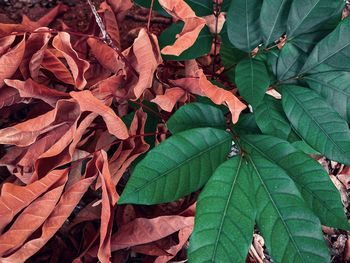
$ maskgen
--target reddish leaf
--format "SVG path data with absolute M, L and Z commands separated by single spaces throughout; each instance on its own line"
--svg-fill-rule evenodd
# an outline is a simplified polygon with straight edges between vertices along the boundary
M 39 99 L 45 102 L 51 106 L 54 107 L 59 99 L 68 98 L 69 98 L 69 94 L 51 89 L 43 85 L 39 84 L 35 82 L 31 79 L 27 79 L 26 81 L 14 80 L 5 80 L 5 83 L 9 86 L 14 88 L 17 89 L 19 93 L 22 98 L 32 98 Z
M 178 56 L 182 54 L 186 50 L 192 46 L 195 42 L 206 23 L 205 19 L 196 16 L 194 12 L 186 2 L 182 0 L 159 0 L 159 2 L 166 11 L 175 18 L 184 21 L 185 24 L 181 32 L 173 45 L 164 47 L 161 52 L 166 55 L 173 55 Z
M 94 97 L 91 91 L 82 91 L 80 92 L 71 92 L 70 94 L 78 103 L 82 111 L 88 111 L 93 112 L 99 115 L 103 118 L 110 133 L 120 139 L 125 139 L 129 137 L 127 129 L 123 121 L 115 114 L 113 110 L 101 102 L 101 101 Z
M 171 112 L 178 101 L 184 98 L 185 98 L 186 93 L 187 92 L 182 89 L 177 87 L 173 88 L 171 88 L 166 90 L 164 95 L 158 95 L 152 100 L 151 101 L 157 104 L 162 109 L 168 112 Z
M 57 205 L 53 211 L 45 222 L 42 227 L 41 236 L 34 239 L 28 241 L 20 248 L 8 257 L 4 258 L 0 258 L 0 262 L 6 263 L 23 262 L 34 254 L 42 248 L 57 231 L 63 224 L 68 217 L 72 212 L 89 187 L 95 179 L 95 177 L 91 177 L 82 180 L 75 184 L 65 191 Z
M 36 21 L 41 27 L 48 26 L 56 17 L 62 13 L 66 12 L 68 9 L 69 8 L 65 5 L 61 3 L 59 3 L 52 9 L 48 12 L 42 17 L 37 21 Z
M 94 56 L 103 67 L 107 69 L 116 74 L 120 71 L 124 69 L 124 64 L 120 59 L 117 53 L 110 47 L 104 43 L 94 38 L 88 38 L 87 42 L 91 49 L 91 51 Z
M 137 100 L 141 96 L 144 91 L 152 86 L 154 73 L 158 66 L 158 65 L 162 63 L 162 59 L 160 53 L 158 43 L 156 36 L 147 33 L 146 29 L 141 29 L 138 36 L 135 40 L 132 48 L 127 51 L 129 59 L 136 70 L 140 74 L 137 82 L 133 88 L 133 92 Z
M 70 36 L 68 33 L 64 32 L 59 32 L 55 38 L 53 40 L 53 45 L 57 50 L 61 51 L 67 62 L 73 75 L 76 87 L 81 90 L 84 88 L 87 82 L 84 76 L 85 72 L 89 69 L 89 64 L 86 60 L 80 59 L 77 53 L 72 47 L 70 41 Z
M 39 73 L 40 66 L 44 56 L 44 53 L 47 47 L 47 45 L 51 37 L 51 33 L 36 33 L 30 35 L 26 42 L 26 46 L 22 61 L 21 60 L 20 69 L 23 77 L 26 79 L 30 77 L 33 72 L 32 78 L 37 78 Z M 47 30 L 47 28 L 43 28 L 43 30 Z
M 1 56 L 8 51 L 8 50 L 14 41 L 16 37 L 15 35 L 11 35 L 7 36 L 0 38 L 0 56 Z M 0 26 L 1 28 L 1 24 Z
M 240 114 L 247 106 L 241 102 L 237 97 L 230 92 L 217 86 L 213 84 L 207 79 L 202 70 L 198 70 L 196 73 L 196 77 L 192 78 L 184 78 L 176 80 L 172 80 L 171 83 L 175 86 L 182 87 L 190 92 L 201 96 L 205 96 L 211 99 L 216 105 L 224 104 L 228 107 L 232 115 L 232 122 L 235 123 L 237 122 Z
M 11 77 L 17 70 L 22 60 L 24 53 L 26 44 L 25 43 L 25 38 L 23 37 L 22 41 L 19 43 L 11 50 L 0 57 L 0 87 L 2 87 L 4 83 L 4 80 Z
M 118 21 L 121 22 L 122 22 L 127 11 L 132 8 L 133 4 L 131 1 L 132 0 L 107 0 L 107 2 L 111 7 L 113 11 L 117 16 Z
M 45 55 L 42 62 L 42 66 L 46 69 L 54 74 L 57 79 L 67 84 L 74 85 L 74 80 L 70 72 L 64 64 L 56 57 L 52 51 L 46 49 L 45 54 Z
M 10 223 L 16 214 L 45 192 L 55 183 L 65 176 L 66 176 L 66 170 L 56 170 L 51 172 L 47 175 L 41 179 L 30 184 L 26 186 L 20 186 L 10 183 L 6 183 L 2 186 L 0 200 L 0 232 L 9 223 Z
M 19 92 L 15 89 L 8 87 L 5 86 L 5 87 L 0 88 L 0 109 L 4 107 L 10 106 L 14 104 L 20 103 L 21 102 L 26 100 L 22 98 L 21 99 Z
M 151 219 L 143 218 L 138 218 L 131 222 L 127 224 L 120 227 L 117 233 L 112 236 L 111 247 L 112 245 L 112 251 L 114 251 L 133 246 L 141 244 L 144 244 L 158 240 L 162 238 L 170 235 L 184 228 L 188 227 L 192 227 L 194 223 L 194 217 L 168 216 L 164 216 L 155 218 Z
M 9 144 L 16 145 L 21 147 L 30 145 L 36 140 L 39 135 L 49 131 L 60 125 L 69 118 L 79 113 L 79 107 L 72 101 L 67 101 L 62 100 L 57 102 L 57 107 L 51 111 L 37 117 L 18 124 L 14 126 L 5 128 L 0 130 L 0 144 Z
M 117 20 L 114 13 L 111 8 L 106 2 L 102 2 L 100 6 L 100 8 L 103 13 L 103 21 L 107 32 L 113 41 L 116 46 L 120 48 L 120 38 L 119 29 L 118 25 Z
M 0 236 L 0 257 L 10 253 L 20 247 L 26 240 L 36 229 L 40 227 L 54 209 L 56 204 L 61 196 L 67 179 L 67 172 L 65 172 L 63 177 L 53 185 L 51 190 L 50 190 L 42 196 L 37 199 L 26 208 L 19 216 L 11 226 L 9 230 L 4 233 Z

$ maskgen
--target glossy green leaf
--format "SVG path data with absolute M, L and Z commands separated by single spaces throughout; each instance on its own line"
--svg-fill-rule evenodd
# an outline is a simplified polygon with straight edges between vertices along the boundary
M 332 227 L 345 229 L 349 229 L 349 225 L 345 216 L 339 192 L 330 179 L 329 175 L 317 161 L 311 158 L 306 154 L 296 149 L 289 142 L 270 136 L 260 135 L 248 135 L 242 137 L 244 148 L 249 154 L 259 154 L 271 162 L 276 164 L 286 172 L 293 180 L 297 186 L 307 204 L 319 218 L 323 224 Z
M 256 47 L 262 42 L 262 38 L 260 28 L 259 17 L 262 4 L 262 0 L 232 0 L 229 9 L 227 13 L 227 30 L 228 36 L 231 42 L 236 48 L 249 52 Z
M 303 33 L 312 32 L 316 29 L 321 27 L 323 23 L 336 14 L 343 8 L 345 4 L 344 0 L 331 0 L 333 1 L 325 0 L 294 0 L 291 6 L 287 22 L 287 37 L 290 38 L 299 35 Z
M 350 134 L 347 122 L 341 118 L 341 117 L 322 97 L 312 90 L 302 87 L 289 85 L 282 88 L 282 102 L 284 110 L 288 118 L 301 137 L 312 147 L 330 159 L 345 164 L 350 164 Z
M 198 37 L 193 46 L 183 52 L 180 56 L 164 55 L 162 56 L 167 60 L 188 60 L 196 58 L 204 55 L 209 53 L 212 45 L 213 37 L 209 30 L 207 26 L 205 26 L 200 33 Z M 184 24 L 181 20 L 180 22 L 173 24 L 168 28 L 162 32 L 158 39 L 159 43 L 161 49 L 166 46 L 174 43 L 176 39 L 176 35 L 180 33 L 184 25 Z
M 226 158 L 231 146 L 231 135 L 225 131 L 212 128 L 198 128 L 185 131 L 174 135 L 169 138 L 150 151 L 146 156 L 135 168 L 119 200 L 119 204 L 133 203 L 134 204 L 156 204 L 174 201 L 199 189 L 205 184 L 214 171 Z
M 344 119 L 349 123 L 350 121 L 350 72 L 345 72 L 338 71 L 334 72 L 328 72 L 310 75 L 309 75 L 304 78 L 310 87 L 325 99 L 341 116 Z
M 225 69 L 227 69 L 237 64 L 243 59 L 248 57 L 248 53 L 242 51 L 232 46 L 232 44 L 225 41 L 223 41 L 220 47 L 220 56 Z
M 174 113 L 168 121 L 167 124 L 168 129 L 174 134 L 176 133 L 194 128 L 206 127 L 210 127 L 222 129 L 225 129 L 226 125 L 225 118 L 221 110 L 216 107 L 207 104 L 199 103 L 191 103 L 183 106 Z
M 307 74 L 338 70 L 342 70 L 346 71 L 350 69 L 350 36 L 349 32 L 350 22 L 350 16 L 349 16 L 341 22 L 334 31 L 329 34 L 317 44 L 310 54 L 301 71 L 300 74 L 309 73 Z
M 266 67 L 264 63 L 253 58 L 249 58 L 242 61 L 237 65 L 236 70 L 236 76 L 235 80 L 238 89 L 240 93 L 244 98 L 248 102 L 253 106 L 257 105 L 263 98 L 265 93 L 269 86 L 270 82 L 269 76 Z
M 262 132 L 265 134 L 272 135 L 283 139 L 287 139 L 291 131 L 291 125 L 289 121 L 283 112 L 283 108 L 280 100 L 278 100 L 269 95 L 265 95 L 263 101 L 256 107 L 254 111 L 257 124 Z
M 287 22 L 286 17 L 288 16 L 289 10 L 292 0 L 265 0 L 262 5 L 260 16 L 260 21 L 261 29 L 263 36 L 265 47 L 277 40 L 286 32 Z
M 227 12 L 232 1 L 233 0 L 223 0 L 222 6 L 221 9 L 222 12 Z
M 218 167 L 204 188 L 199 197 L 196 208 L 195 226 L 190 240 L 190 244 L 188 254 L 189 262 L 195 263 L 210 262 L 233 262 L 245 262 L 252 239 L 255 222 L 255 207 L 254 192 L 251 186 L 251 176 L 248 171 L 246 162 L 240 155 L 227 161 Z
M 300 193 L 292 180 L 280 167 L 257 154 L 248 158 L 252 173 L 257 209 L 257 225 L 264 238 L 266 247 L 275 262 L 294 262 L 317 263 L 330 263 L 330 258 L 327 247 L 323 238 L 320 221 L 308 208 Z
M 159 3 L 158 0 L 154 0 L 153 6 L 153 10 L 157 11 L 160 14 L 167 17 L 171 17 L 162 7 Z M 134 2 L 138 5 L 146 8 L 150 8 L 152 0 L 134 0 Z
M 296 76 L 297 76 L 300 70 L 303 66 L 305 62 L 306 56 L 306 54 L 292 43 L 286 43 L 283 47 L 279 55 L 277 65 L 277 79 L 281 81 L 283 80 L 287 80 Z
M 232 128 L 234 132 L 240 135 L 241 134 L 260 134 L 261 132 L 256 122 L 255 115 L 252 113 L 247 113 L 245 114 L 241 114 L 237 123 L 232 125 Z

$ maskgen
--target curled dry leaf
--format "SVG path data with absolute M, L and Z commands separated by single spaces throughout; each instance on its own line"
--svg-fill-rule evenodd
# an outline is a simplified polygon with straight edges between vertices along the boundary
M 1 108 L 6 107 L 25 101 L 25 99 L 21 98 L 20 94 L 19 93 L 16 89 L 8 87 L 5 86 L 5 87 L 0 88 L 0 109 L 3 109 Z
M 116 115 L 112 109 L 104 104 L 99 100 L 92 95 L 91 91 L 82 91 L 80 92 L 71 92 L 70 95 L 76 100 L 80 107 L 82 111 L 87 111 L 95 113 L 99 115 L 103 118 L 110 133 L 120 139 L 125 139 L 129 137 L 127 128 L 122 120 Z
M 144 91 L 152 86 L 154 75 L 155 70 L 157 69 L 158 65 L 162 63 L 162 60 L 159 49 L 158 41 L 155 35 L 147 33 L 146 29 L 141 29 L 137 37 L 134 42 L 133 46 L 125 52 L 129 61 L 130 61 L 132 65 L 139 74 L 139 77 L 132 89 L 136 100 L 137 99 L 140 98 Z
M 237 122 L 240 114 L 247 106 L 239 100 L 234 94 L 213 84 L 207 79 L 205 75 L 201 69 L 196 72 L 196 76 L 192 78 L 185 78 L 169 81 L 175 86 L 180 87 L 190 92 L 201 96 L 205 96 L 211 99 L 214 103 L 218 105 L 222 104 L 226 105 L 229 109 L 232 115 L 232 122 L 235 123 Z
M 67 180 L 67 171 L 63 177 L 52 186 L 51 189 L 28 206 L 24 210 L 15 221 L 7 231 L 0 236 L 0 256 L 8 255 L 10 253 L 14 251 L 21 246 L 29 238 L 31 234 L 39 228 L 44 222 L 53 210 L 62 194 L 65 184 Z
M 215 33 L 219 34 L 221 31 L 225 23 L 226 19 L 225 14 L 221 12 L 217 18 L 214 14 L 203 17 L 204 18 L 209 29 L 211 33 L 215 34 Z
M 70 42 L 70 36 L 68 33 L 64 32 L 59 32 L 53 40 L 53 45 L 57 50 L 61 51 L 62 54 L 66 60 L 72 73 L 75 83 L 76 87 L 81 90 L 85 87 L 87 82 L 84 76 L 85 72 L 88 70 L 90 63 L 80 58 L 79 57 L 77 53 L 72 47 L 71 43 Z
M 120 48 L 120 36 L 119 29 L 118 25 L 117 20 L 114 13 L 111 8 L 106 2 L 102 2 L 100 6 L 100 9 L 103 14 L 103 21 L 106 28 L 107 33 L 108 33 L 115 45 L 119 48 Z
M 163 110 L 169 112 L 171 112 L 178 101 L 184 101 L 185 98 L 186 100 L 186 91 L 180 88 L 176 87 L 175 88 L 171 88 L 166 90 L 164 94 L 165 95 L 158 95 L 152 100 L 151 101 L 155 103 Z
M 10 223 L 16 214 L 48 190 L 48 189 L 62 178 L 66 176 L 67 170 L 54 170 L 49 173 L 44 177 L 32 183 L 25 186 L 20 186 L 10 183 L 4 183 L 1 189 L 0 202 L 0 233 L 8 223 Z
M 6 263 L 23 262 L 25 261 L 34 254 L 41 249 L 63 224 L 72 212 L 89 187 L 93 182 L 97 178 L 93 177 L 89 177 L 81 180 L 72 186 L 64 192 L 55 208 L 44 223 L 41 230 L 41 235 L 32 239 L 27 241 L 24 245 L 9 256 L 0 258 L 0 262 Z
M 30 78 L 25 81 L 15 80 L 5 80 L 5 83 L 9 86 L 17 90 L 22 98 L 32 98 L 39 99 L 45 102 L 51 106 L 54 107 L 59 99 L 69 98 L 69 94 L 52 89 L 49 88 L 43 85 L 37 83 L 31 79 Z
M 107 2 L 111 7 L 113 11 L 117 16 L 117 18 L 118 22 L 122 22 L 124 18 L 126 13 L 133 5 L 134 4 L 130 1 L 132 0 L 107 0 Z
M 206 20 L 202 18 L 196 16 L 194 12 L 186 2 L 182 0 L 159 0 L 159 2 L 164 9 L 172 16 L 177 19 L 181 20 L 185 23 L 181 33 L 178 36 L 174 44 L 173 45 L 164 47 L 161 52 L 166 55 L 171 55 L 178 56 L 182 54 L 186 50 L 192 46 L 195 42 L 206 23 Z
M 22 61 L 25 49 L 26 44 L 25 41 L 25 37 L 23 37 L 22 41 L 19 43 L 11 50 L 0 57 L 0 86 L 1 88 L 4 84 L 4 80 L 10 78 L 17 70 Z
M 14 41 L 16 37 L 15 35 L 10 35 L 8 36 L 7 36 L 0 38 L 0 56 L 1 56 L 6 53 Z

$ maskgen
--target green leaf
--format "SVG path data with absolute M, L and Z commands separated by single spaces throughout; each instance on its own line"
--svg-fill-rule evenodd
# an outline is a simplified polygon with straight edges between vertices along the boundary
M 194 59 L 209 53 L 212 45 L 213 37 L 209 30 L 207 26 L 205 26 L 200 33 L 198 37 L 193 46 L 186 50 L 179 56 L 163 55 L 163 58 L 167 60 L 187 60 Z M 161 49 L 165 47 L 174 43 L 176 39 L 176 35 L 182 31 L 184 24 L 181 20 L 179 23 L 173 24 L 168 28 L 162 32 L 158 39 L 159 41 L 159 45 Z
M 190 6 L 197 16 L 207 16 L 213 14 L 213 1 L 211 0 L 185 0 L 186 3 Z
M 249 58 L 242 61 L 237 65 L 236 70 L 236 83 L 239 91 L 246 101 L 250 103 L 253 106 L 257 105 L 263 98 L 265 93 L 269 86 L 270 82 L 268 73 L 265 64 L 262 62 L 252 58 Z
M 276 164 L 286 172 L 293 180 L 297 186 L 307 204 L 320 219 L 322 224 L 336 228 L 349 229 L 349 225 L 345 216 L 339 192 L 330 179 L 328 174 L 318 162 L 310 157 L 306 154 L 296 149 L 288 142 L 271 136 L 259 135 L 249 135 L 241 137 L 243 142 L 244 150 L 251 154 L 256 154 L 260 155 L 271 162 Z
M 275 262 L 283 262 L 330 263 L 330 257 L 321 230 L 321 224 L 317 217 L 309 210 L 294 183 L 282 169 L 259 155 L 252 156 L 248 156 L 255 188 L 255 195 L 257 207 L 257 225 L 263 236 L 267 247 L 271 255 Z
M 229 8 L 232 1 L 233 0 L 223 0 L 222 6 L 221 9 L 222 12 L 227 12 Z
M 158 12 L 160 14 L 167 17 L 171 17 L 162 7 L 159 3 L 158 0 L 154 0 L 153 9 L 154 10 Z M 150 8 L 152 0 L 134 0 L 134 2 L 138 5 L 146 8 Z
M 224 41 L 223 41 L 220 47 L 220 56 L 225 69 L 227 69 L 237 64 L 243 59 L 248 57 L 248 53 L 242 51 L 234 47 L 231 43 Z
M 294 0 L 292 3 L 289 14 L 287 24 L 287 34 L 288 38 L 302 34 L 302 33 L 313 32 L 320 27 L 326 21 L 331 17 L 338 13 L 340 9 L 344 7 L 346 1 L 340 0 L 331 0 L 333 1 L 325 0 Z
M 307 154 L 321 155 L 320 154 L 320 153 L 315 150 L 309 145 L 304 141 L 302 140 L 298 141 L 291 142 L 292 146 L 299 150 Z
M 248 171 L 246 162 L 240 155 L 227 161 L 217 168 L 201 193 L 198 200 L 196 208 L 195 226 L 190 240 L 190 244 L 188 254 L 189 262 L 197 263 L 204 262 L 231 262 L 234 257 L 234 262 L 245 262 L 252 239 L 255 222 L 255 206 L 254 193 L 251 184 L 251 176 Z
M 330 159 L 345 164 L 350 164 L 350 132 L 347 124 L 335 110 L 320 96 L 314 91 L 298 86 L 289 85 L 282 88 L 282 102 L 284 110 L 288 118 L 301 137 L 312 147 Z
M 324 73 L 315 74 L 304 77 L 309 86 L 326 100 L 340 115 L 344 119 L 349 123 L 350 121 L 350 85 L 349 87 L 350 79 L 350 72 L 326 72 Z
M 149 152 L 146 156 L 135 168 L 119 200 L 119 204 L 133 203 L 134 204 L 145 204 L 149 205 L 174 201 L 199 189 L 205 184 L 214 171 L 226 158 L 231 146 L 231 135 L 225 131 L 212 128 L 198 128 L 185 131 L 174 135 L 160 144 Z
M 272 135 L 286 140 L 291 132 L 291 125 L 289 121 L 283 112 L 283 108 L 281 104 L 281 101 L 276 99 L 269 95 L 265 95 L 263 101 L 256 107 L 254 111 L 257 124 L 262 132 L 265 134 Z
M 256 122 L 255 115 L 252 113 L 247 113 L 245 114 L 241 114 L 237 123 L 232 125 L 232 128 L 234 132 L 240 135 L 241 134 L 260 134 L 261 132 Z
M 292 0 L 265 0 L 262 5 L 260 16 L 260 24 L 265 46 L 267 46 L 276 40 L 286 32 L 287 21 L 286 18 L 288 16 L 289 10 Z
M 249 52 L 260 44 L 262 40 L 262 38 L 260 30 L 259 17 L 262 4 L 262 0 L 232 0 L 230 7 L 227 13 L 227 30 L 228 36 L 232 44 L 239 49 Z
M 348 17 L 343 20 L 333 32 L 329 34 L 317 44 L 309 56 L 302 69 L 300 74 L 309 73 L 309 74 L 323 72 L 327 71 L 342 70 L 346 71 L 350 69 L 350 36 L 349 32 L 350 22 L 350 17 Z
M 207 104 L 199 103 L 191 103 L 183 106 L 173 114 L 167 123 L 167 127 L 173 134 L 194 128 L 206 127 L 210 127 L 222 129 L 225 129 L 226 125 L 225 118 L 221 110 L 216 107 Z
M 303 66 L 305 62 L 305 60 L 306 54 L 292 43 L 286 43 L 283 47 L 278 58 L 277 67 L 277 79 L 281 81 L 283 80 L 287 80 L 293 77 L 297 76 L 300 70 Z

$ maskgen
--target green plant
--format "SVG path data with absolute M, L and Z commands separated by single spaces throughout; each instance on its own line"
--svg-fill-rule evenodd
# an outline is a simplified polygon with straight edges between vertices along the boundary
M 350 134 L 348 124 L 350 117 L 350 33 L 350 16 L 341 21 L 341 13 L 346 3 L 342 0 L 233 0 L 223 2 L 223 7 L 228 8 L 226 25 L 221 34 L 222 43 L 220 53 L 229 79 L 235 83 L 244 100 L 252 106 L 252 113 L 241 114 L 238 122 L 227 126 L 224 112 L 218 107 L 205 103 L 191 103 L 180 108 L 169 120 L 167 124 L 172 136 L 150 151 L 135 168 L 118 204 L 155 204 L 172 201 L 203 188 L 198 199 L 194 232 L 190 240 L 189 262 L 245 262 L 255 225 L 263 235 L 268 250 L 275 262 L 329 262 L 330 258 L 321 230 L 321 225 L 350 230 L 337 189 L 333 185 L 327 173 L 319 163 L 307 154 L 320 153 L 331 160 L 350 165 Z M 197 1 L 187 0 L 198 16 L 208 15 L 204 10 L 213 10 L 212 1 L 204 1 L 201 6 L 196 6 Z M 181 56 L 164 58 L 181 60 L 195 58 L 208 52 L 208 48 L 189 50 Z M 161 43 L 181 30 L 180 25 L 172 25 L 160 38 L 160 46 L 170 43 Z M 198 39 L 195 45 L 206 48 L 204 39 L 211 43 L 214 36 Z M 281 99 L 277 99 L 265 93 L 269 88 L 281 93 Z M 232 158 L 227 157 L 233 146 L 240 152 Z M 200 34 L 209 35 L 205 27 Z

